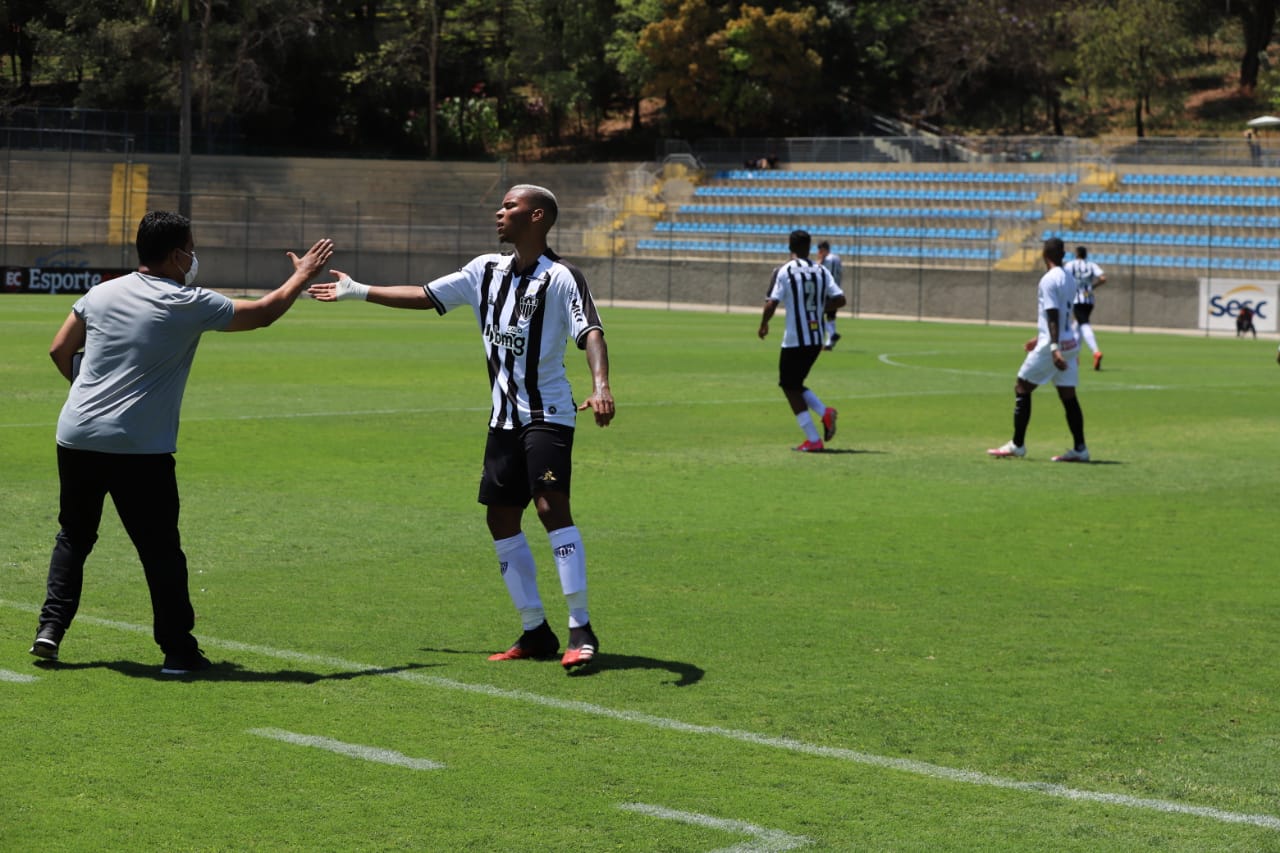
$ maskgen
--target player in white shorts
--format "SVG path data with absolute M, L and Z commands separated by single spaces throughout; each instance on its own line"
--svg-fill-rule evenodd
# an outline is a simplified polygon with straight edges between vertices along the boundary
M 1025 456 L 1025 434 L 1030 421 L 1032 393 L 1038 386 L 1051 382 L 1056 386 L 1074 442 L 1072 448 L 1052 459 L 1056 462 L 1089 462 L 1089 453 L 1085 442 L 1083 416 L 1076 393 L 1078 381 L 1078 342 L 1072 329 L 1071 310 L 1077 287 L 1075 280 L 1063 266 L 1065 247 L 1059 238 L 1050 238 L 1044 243 L 1043 258 L 1047 270 L 1038 283 L 1038 336 L 1026 344 L 1027 354 L 1015 381 L 1014 431 L 1012 439 L 1001 447 L 988 449 L 989 455 L 1002 458 Z

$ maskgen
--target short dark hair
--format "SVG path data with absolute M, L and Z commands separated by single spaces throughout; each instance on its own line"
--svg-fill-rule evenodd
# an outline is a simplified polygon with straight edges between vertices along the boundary
M 1060 266 L 1064 259 L 1066 251 L 1063 241 L 1057 237 L 1052 237 L 1044 240 L 1043 254 L 1044 258 Z
M 541 208 L 544 212 L 544 217 L 548 228 L 553 227 L 558 218 L 558 202 L 554 194 L 548 189 L 539 185 L 527 184 L 519 184 L 512 187 L 509 192 L 519 192 L 531 198 L 536 208 Z
M 191 237 L 191 221 L 186 217 L 170 211 L 151 211 L 145 214 L 138 227 L 135 243 L 140 264 L 151 264 L 163 261 L 173 249 L 184 249 Z
M 810 250 L 811 244 L 811 235 L 806 231 L 802 229 L 796 229 L 791 232 L 789 236 L 789 247 L 790 251 L 799 256 L 807 256 Z
M 830 251 L 831 246 L 829 241 L 823 240 L 817 244 L 817 248 L 822 251 Z
M 1083 259 L 1087 258 L 1088 252 L 1086 246 L 1080 245 L 1076 247 L 1075 253 L 1077 258 Z

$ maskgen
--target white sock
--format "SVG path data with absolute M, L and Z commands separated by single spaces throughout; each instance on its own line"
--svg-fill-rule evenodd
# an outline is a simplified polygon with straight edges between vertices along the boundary
M 566 600 L 569 610 L 569 628 L 581 627 L 589 622 L 587 607 L 587 584 L 585 552 L 580 534 L 575 525 L 548 532 L 548 536 Z
M 524 630 L 531 630 L 545 621 L 545 612 L 537 589 L 535 560 L 525 536 L 523 531 L 515 536 L 493 542 L 503 579 L 513 603 L 520 616 Z
M 826 408 L 824 404 L 811 389 L 805 389 L 804 394 L 804 400 L 809 409 L 821 415 L 825 413 Z
M 828 340 L 836 335 L 837 331 L 836 325 L 836 321 L 832 320 L 826 322 L 826 329 L 828 333 Z
M 812 442 L 819 442 L 820 436 L 814 423 L 810 412 L 807 410 L 796 415 L 796 420 L 805 434 L 807 439 Z
M 1083 324 L 1078 327 L 1091 351 L 1096 354 L 1099 350 L 1098 344 L 1093 330 L 1090 324 Z

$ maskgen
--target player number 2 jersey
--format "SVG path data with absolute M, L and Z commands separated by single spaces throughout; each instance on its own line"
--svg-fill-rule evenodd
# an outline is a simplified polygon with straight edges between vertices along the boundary
M 533 423 L 550 423 L 574 427 L 577 412 L 564 364 L 566 344 L 571 338 L 581 350 L 590 331 L 603 328 L 587 284 L 580 272 L 547 249 L 529 269 L 513 271 L 514 255 L 488 254 L 477 257 L 459 271 L 432 281 L 424 287 L 440 315 L 460 305 L 470 305 L 478 322 L 485 349 L 492 394 L 491 428 L 514 429 Z
M 831 274 L 824 266 L 803 258 L 794 258 L 776 270 L 772 288 L 767 298 L 782 305 L 786 314 L 786 323 L 782 343 L 782 348 L 823 346 L 823 317 L 827 300 L 844 295 Z

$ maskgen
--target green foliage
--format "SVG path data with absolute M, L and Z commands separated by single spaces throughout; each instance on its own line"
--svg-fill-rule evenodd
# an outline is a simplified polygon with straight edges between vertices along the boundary
M 816 364 L 810 385 L 842 414 L 833 454 L 790 453 L 800 434 L 776 386 L 777 341 L 757 341 L 753 316 L 603 309 L 620 415 L 607 430 L 583 425 L 575 441 L 574 516 L 585 537 L 602 662 L 595 675 L 567 678 L 556 663 L 493 665 L 484 659 L 518 632 L 474 494 L 489 400 L 473 316 L 303 302 L 269 330 L 204 338 L 187 391 L 178 463 L 198 636 L 220 669 L 199 680 L 162 680 L 138 559 L 110 508 L 86 571 L 83 607 L 56 668 L 36 668 L 27 654 L 58 513 L 51 430 L 66 390 L 44 353 L 70 298 L 4 295 L 0 317 L 0 464 L 1 672 L 36 676 L 32 684 L 0 680 L 2 846 L 16 850 L 715 850 L 748 843 L 744 835 L 622 812 L 618 804 L 637 801 L 807 836 L 814 850 L 1260 851 L 1280 847 L 1276 828 L 1132 806 L 1134 798 L 1276 818 L 1276 694 L 1273 457 L 1280 449 L 1275 342 L 1101 330 L 1109 369 L 1082 376 L 1081 397 L 1096 465 L 1054 465 L 1047 460 L 1070 440 L 1051 388 L 1038 391 L 1025 461 L 991 461 L 982 451 L 1008 438 L 1012 382 L 1027 329 L 841 319 L 844 341 Z M 444 770 L 417 772 L 264 739 L 250 730 L 271 727 L 438 760 Z M 1041 787 L 1004 789 L 848 759 L 850 755 L 935 765 Z M 553 625 L 566 617 L 545 538 L 531 516 L 527 528 Z M 1046 796 L 1052 785 L 1116 795 L 1109 804 Z M 588 380 L 581 354 L 570 353 L 570 378 Z
M 1078 49 L 1081 79 L 1101 91 L 1119 93 L 1134 105 L 1133 112 L 1137 136 L 1144 136 L 1143 115 L 1152 96 L 1158 93 L 1171 94 L 1169 84 L 1178 68 L 1189 52 L 1190 46 L 1179 19 L 1179 7 L 1175 0 L 1119 0 L 1095 3 L 1077 16 L 1082 31 L 1086 26 L 1088 35 L 1081 39 Z

